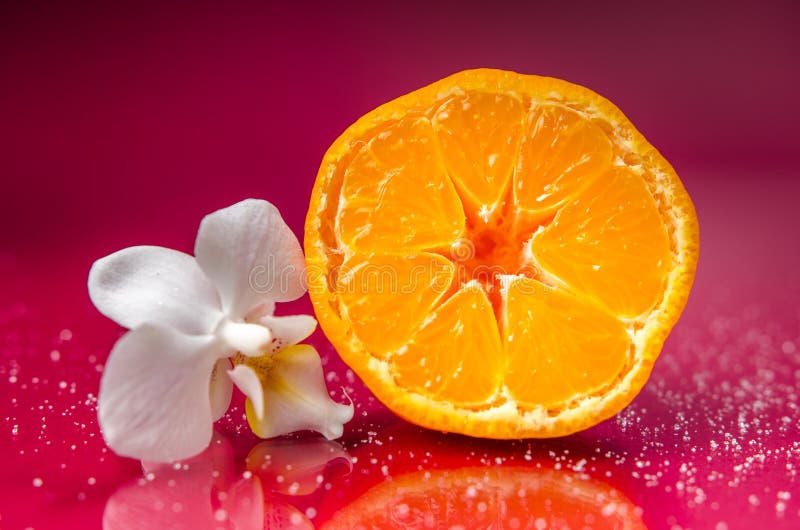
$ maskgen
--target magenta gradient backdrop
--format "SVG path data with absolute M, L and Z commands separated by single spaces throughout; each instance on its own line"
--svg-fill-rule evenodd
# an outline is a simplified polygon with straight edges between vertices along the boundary
M 373 400 L 357 380 L 348 384 L 358 403 L 358 415 L 342 443 L 352 454 L 373 454 L 363 432 L 393 429 L 394 465 L 414 449 L 448 444 L 513 460 L 517 449 L 570 464 L 587 454 L 589 470 L 614 469 L 607 480 L 640 506 L 649 528 L 702 528 L 798 527 L 800 336 L 798 121 L 800 15 L 792 2 L 625 4 L 589 2 L 503 4 L 487 2 L 324 3 L 291 7 L 259 3 L 173 7 L 20 3 L 0 6 L 0 422 L 0 528 L 98 528 L 105 500 L 117 487 L 141 474 L 137 463 L 104 453 L 93 410 L 102 362 L 121 330 L 93 310 L 85 290 L 86 273 L 95 259 L 126 246 L 152 243 L 190 252 L 201 216 L 249 196 L 274 202 L 299 237 L 319 162 L 328 146 L 352 121 L 381 103 L 464 68 L 491 67 L 562 78 L 591 88 L 615 102 L 675 167 L 696 203 L 701 225 L 701 260 L 692 298 L 644 392 L 622 415 L 586 432 L 562 440 L 501 444 L 424 432 L 396 419 Z M 312 337 L 336 379 L 347 383 L 347 372 L 320 331 Z M 256 441 L 230 418 L 220 426 L 242 457 Z M 379 477 L 383 459 L 373 468 L 360 457 L 362 474 Z M 307 298 L 281 310 L 311 312 Z M 342 483 L 356 491 L 368 487 L 353 477 Z M 333 506 L 347 501 L 341 494 L 329 494 Z

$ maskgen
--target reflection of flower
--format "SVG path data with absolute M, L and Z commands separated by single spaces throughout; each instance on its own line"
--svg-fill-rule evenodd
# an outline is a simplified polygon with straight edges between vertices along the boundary
M 326 390 L 318 353 L 309 346 L 286 348 L 311 334 L 317 322 L 308 315 L 274 317 L 275 303 L 294 300 L 305 292 L 303 255 L 299 243 L 274 206 L 265 201 L 249 199 L 209 215 L 201 223 L 195 245 L 195 257 L 170 249 L 150 246 L 130 247 L 96 261 L 89 275 L 89 293 L 94 304 L 105 315 L 131 330 L 116 343 L 106 365 L 99 394 L 98 415 L 104 438 L 117 453 L 146 460 L 164 462 L 189 457 L 202 451 L 210 442 L 213 422 L 224 414 L 230 403 L 233 383 L 248 396 L 248 421 L 259 436 L 270 437 L 301 429 L 317 430 L 329 438 L 341 436 L 343 424 L 352 418 L 353 407 L 332 402 Z M 258 285 L 253 285 L 253 271 L 258 271 Z
M 284 500 L 283 495 L 303 495 L 313 492 L 321 483 L 320 477 L 330 462 L 341 459 L 349 464 L 350 458 L 340 444 L 322 439 L 265 441 L 255 446 L 247 457 L 248 472 L 235 481 L 232 447 L 224 437 L 216 433 L 209 447 L 197 457 L 170 465 L 145 465 L 147 477 L 121 487 L 107 501 L 103 519 L 103 530 L 211 529 L 261 530 L 265 528 L 313 528 L 311 521 L 299 510 Z
M 260 479 L 265 489 L 288 495 L 308 495 L 317 489 L 322 481 L 323 473 L 331 462 L 340 461 L 347 464 L 348 472 L 352 471 L 352 460 L 346 451 L 338 443 L 322 440 L 318 439 L 288 440 L 274 440 L 256 445 L 246 457 L 246 467 Z

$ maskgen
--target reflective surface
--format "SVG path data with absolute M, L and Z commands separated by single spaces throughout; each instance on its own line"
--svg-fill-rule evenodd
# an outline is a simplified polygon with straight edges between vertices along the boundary
M 143 465 L 143 476 L 119 487 L 107 501 L 103 516 L 103 527 L 107 529 L 150 528 L 235 528 L 246 530 L 279 527 L 313 528 L 313 522 L 291 502 L 294 497 L 303 498 L 312 494 L 323 485 L 331 467 L 338 461 L 350 469 L 350 458 L 339 444 L 319 439 L 267 441 L 255 445 L 246 458 L 244 470 L 238 473 L 232 445 L 224 435 L 216 433 L 209 448 L 194 458 L 168 465 Z M 309 515 L 315 515 L 310 507 L 304 511 Z
M 3 528 L 90 528 L 105 523 L 106 528 L 254 528 L 268 520 L 268 528 L 350 528 L 358 518 L 379 528 L 480 527 L 503 520 L 503 528 L 641 528 L 745 528 L 768 521 L 773 528 L 794 528 L 800 521 L 800 495 L 798 486 L 800 362 L 796 274 L 798 258 L 791 231 L 770 228 L 800 226 L 800 214 L 790 203 L 800 192 L 798 181 L 775 177 L 758 182 L 746 175 L 736 178 L 709 177 L 695 194 L 705 243 L 696 286 L 685 315 L 672 334 L 648 384 L 632 405 L 614 418 L 584 432 L 561 439 L 505 442 L 475 439 L 423 430 L 400 420 L 379 404 L 341 362 L 318 330 L 311 339 L 323 355 L 329 387 L 340 400 L 345 391 L 356 402 L 356 418 L 346 426 L 344 438 L 334 443 L 306 434 L 262 443 L 249 432 L 242 416 L 242 396 L 236 396 L 234 408 L 217 425 L 216 439 L 205 454 L 176 466 L 152 466 L 116 456 L 107 450 L 98 431 L 95 413 L 97 387 L 108 349 L 123 331 L 93 311 L 84 291 L 84 278 L 92 253 L 77 247 L 60 258 L 54 271 L 48 252 L 24 261 L 14 254 L 3 255 L 4 300 L 0 312 L 2 355 L 0 389 L 4 477 L 0 485 Z M 192 222 L 179 219 L 174 230 L 191 238 Z M 784 250 L 780 261 L 766 262 L 771 248 Z M 729 211 L 743 211 L 751 203 L 749 218 L 730 216 Z M 289 311 L 308 310 L 305 298 Z M 744 235 L 732 245 L 731 234 Z
M 702 529 L 797 528 L 800 524 L 800 300 L 799 180 L 794 158 L 792 98 L 798 85 L 791 50 L 797 50 L 791 11 L 729 7 L 726 13 L 620 11 L 573 20 L 566 11 L 464 11 L 461 25 L 453 23 L 452 10 L 420 6 L 408 12 L 270 11 L 50 11 L 29 6 L 0 16 L 3 78 L 14 83 L 0 83 L 0 197 L 0 432 L 0 528 L 204 528 L 343 528 L 371 522 L 377 527 L 497 528 L 597 528 Z M 318 330 L 310 339 L 323 356 L 327 381 L 337 400 L 346 392 L 356 402 L 356 417 L 332 444 L 305 433 L 283 440 L 262 442 L 247 430 L 239 394 L 206 453 L 178 466 L 157 467 L 118 457 L 106 449 L 96 423 L 96 395 L 107 352 L 123 331 L 94 310 L 86 293 L 86 276 L 93 259 L 133 244 L 157 244 L 189 252 L 202 215 L 251 195 L 274 201 L 299 236 L 318 162 L 337 133 L 378 103 L 475 63 L 567 78 L 593 87 L 617 103 L 676 167 L 696 204 L 701 226 L 701 258 L 690 302 L 639 397 L 618 416 L 582 433 L 555 440 L 489 441 L 426 431 L 400 420 L 373 399 Z M 306 298 L 279 308 L 284 314 L 311 311 Z M 531 21 L 545 20 L 540 32 L 529 32 Z M 606 31 L 612 23 L 635 34 Z M 743 69 L 754 82 L 741 83 Z

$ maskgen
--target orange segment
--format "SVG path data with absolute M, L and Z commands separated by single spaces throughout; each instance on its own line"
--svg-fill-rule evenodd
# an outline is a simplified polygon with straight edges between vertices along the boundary
M 411 334 L 418 327 L 425 316 L 450 286 L 454 273 L 454 265 L 442 256 L 432 254 L 405 256 L 355 256 L 344 263 L 338 278 L 339 295 L 356 335 L 372 354 L 380 356 L 397 349 L 407 342 Z M 418 308 L 418 311 L 409 311 L 410 307 Z
M 463 194 L 476 204 L 491 209 L 502 197 L 511 174 L 515 153 L 518 148 L 524 113 L 524 104 L 518 96 L 477 92 L 471 92 L 447 99 L 437 110 L 432 121 L 438 137 L 448 172 Z
M 560 105 L 550 104 L 535 104 L 528 117 L 527 132 L 523 138 L 514 175 L 514 185 L 516 204 L 520 209 L 542 213 L 548 213 L 571 197 L 611 167 L 613 154 L 611 142 L 599 126 L 582 116 L 576 111 Z
M 476 285 L 470 283 L 440 306 L 430 317 L 411 341 L 392 358 L 392 364 L 401 385 L 414 391 L 456 404 L 469 406 L 484 403 L 496 392 L 501 382 L 503 358 L 500 336 L 491 306 L 483 290 Z
M 663 293 L 669 272 L 673 266 L 669 239 L 664 221 L 643 179 L 631 170 L 618 168 L 598 180 L 576 199 L 564 206 L 552 223 L 533 239 L 532 252 L 542 267 L 575 289 L 601 300 L 614 314 L 627 318 L 635 317 L 652 308 Z
M 320 325 L 341 356 L 385 405 L 408 420 L 433 429 L 494 438 L 549 437 L 580 431 L 614 415 L 634 399 L 646 381 L 667 336 L 687 301 L 698 256 L 698 226 L 693 206 L 676 173 L 615 106 L 590 90 L 556 79 L 492 70 L 475 70 L 460 73 L 378 107 L 347 129 L 325 155 L 315 184 L 306 222 L 305 242 L 309 290 Z M 370 285 L 368 273 L 377 267 L 409 290 L 394 294 Z M 417 264 L 432 269 L 412 277 Z M 366 282 L 366 288 L 353 292 L 350 287 Z M 447 284 L 444 294 L 431 285 Z
M 360 252 L 384 252 L 390 250 L 420 249 L 448 245 L 460 235 L 464 227 L 464 216 L 462 207 L 452 183 L 447 176 L 441 155 L 438 150 L 430 122 L 424 118 L 408 118 L 393 124 L 370 140 L 356 156 L 345 173 L 338 218 L 338 234 L 344 244 Z
M 504 345 L 508 362 L 505 381 L 510 394 L 518 405 L 531 406 L 558 407 L 577 397 L 590 395 L 613 382 L 621 373 L 626 363 L 630 339 L 622 323 L 612 315 L 561 288 L 554 288 L 529 278 L 512 278 L 505 289 L 506 301 L 504 317 Z

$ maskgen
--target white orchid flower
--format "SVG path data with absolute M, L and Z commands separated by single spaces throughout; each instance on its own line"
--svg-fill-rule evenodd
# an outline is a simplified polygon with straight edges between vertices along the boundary
M 91 299 L 100 312 L 130 330 L 115 344 L 107 361 L 100 386 L 98 412 L 101 431 L 109 446 L 118 454 L 156 462 L 166 462 L 190 457 L 206 449 L 212 436 L 212 423 L 224 415 L 230 404 L 234 383 L 247 397 L 248 421 L 258 435 L 267 438 L 302 429 L 316 430 L 330 439 L 339 437 L 353 414 L 353 406 L 334 403 L 326 389 L 319 355 L 311 346 L 293 346 L 313 332 L 317 321 L 309 315 L 274 316 L 275 303 L 295 300 L 306 292 L 303 254 L 299 243 L 274 206 L 266 201 L 249 199 L 204 217 L 195 242 L 195 256 L 156 246 L 129 247 L 96 261 L 90 271 L 88 285 Z

